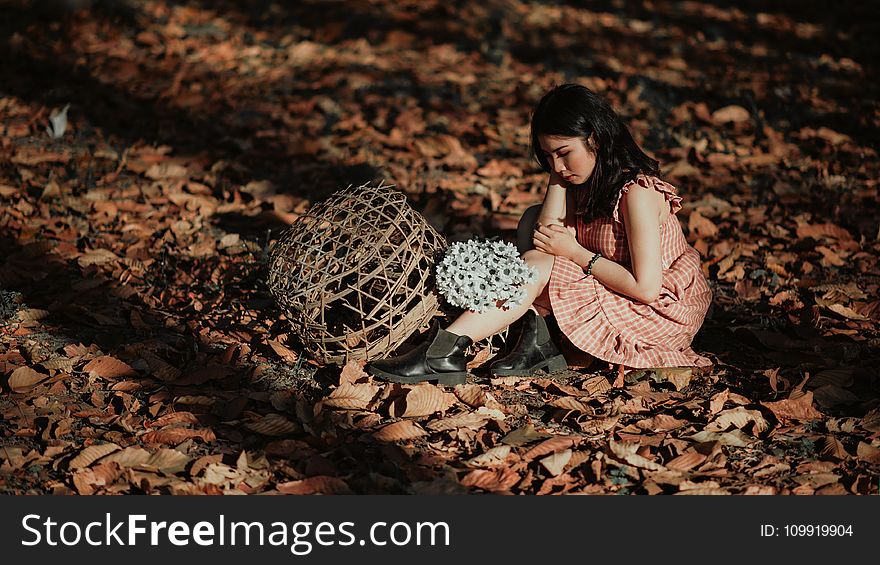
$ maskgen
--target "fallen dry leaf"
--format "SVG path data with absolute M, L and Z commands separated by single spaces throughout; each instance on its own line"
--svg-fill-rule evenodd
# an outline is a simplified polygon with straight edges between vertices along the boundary
M 372 434 L 376 440 L 388 442 L 399 441 L 413 439 L 427 434 L 418 424 L 410 420 L 404 420 L 389 424 Z
M 49 374 L 40 373 L 27 366 L 22 366 L 13 371 L 8 380 L 8 384 L 12 391 L 18 393 L 24 393 L 31 390 L 44 380 L 49 378 Z
M 378 393 L 379 387 L 369 383 L 354 384 L 347 382 L 342 382 L 328 397 L 323 400 L 323 405 L 328 407 L 344 409 L 351 409 L 364 410 L 368 408 Z
M 455 402 L 455 396 L 451 393 L 444 392 L 441 387 L 428 384 L 425 384 L 412 387 L 406 395 L 405 400 L 406 408 L 401 417 L 414 417 L 427 416 L 437 412 L 444 412 L 450 408 Z
M 104 443 L 104 444 L 89 446 L 84 449 L 68 463 L 71 469 L 79 469 L 90 465 L 103 457 L 121 449 L 119 445 L 112 443 Z
M 820 419 L 825 417 L 813 407 L 813 393 L 809 391 L 804 394 L 796 398 L 792 399 L 791 398 L 773 402 L 761 402 L 762 405 L 771 410 L 780 421 L 798 420 L 805 421 Z

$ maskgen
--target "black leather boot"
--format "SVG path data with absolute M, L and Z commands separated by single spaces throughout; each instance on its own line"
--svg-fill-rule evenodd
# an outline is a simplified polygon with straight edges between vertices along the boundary
M 501 376 L 529 376 L 542 369 L 549 373 L 565 370 L 567 366 L 565 359 L 551 339 L 545 320 L 532 310 L 528 310 L 522 319 L 522 330 L 516 344 L 509 354 L 491 364 L 489 370 L 492 375 Z
M 380 379 L 392 382 L 410 384 L 428 381 L 436 381 L 440 384 L 447 385 L 464 384 L 467 374 L 465 351 L 473 342 L 469 336 L 459 336 L 435 326 L 426 341 L 412 350 L 402 355 L 369 363 L 366 368 L 371 375 Z

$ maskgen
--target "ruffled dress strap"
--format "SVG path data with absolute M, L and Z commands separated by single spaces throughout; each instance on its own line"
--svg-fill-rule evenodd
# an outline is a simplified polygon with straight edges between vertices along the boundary
M 635 186 L 641 187 L 645 189 L 653 189 L 658 191 L 663 194 L 670 207 L 671 214 L 675 214 L 682 209 L 682 199 L 677 193 L 677 189 L 672 185 L 655 177 L 639 174 L 635 179 L 627 183 L 622 187 L 612 214 L 614 222 L 622 223 L 619 210 L 621 201 L 624 194 L 628 193 L 629 189 Z

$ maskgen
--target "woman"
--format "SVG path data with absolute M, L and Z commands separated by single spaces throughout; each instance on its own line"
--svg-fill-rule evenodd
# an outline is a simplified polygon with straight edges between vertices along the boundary
M 523 332 L 510 354 L 492 363 L 489 371 L 495 375 L 529 375 L 539 370 L 556 371 L 567 367 L 542 318 L 552 312 L 561 330 L 573 345 L 599 359 L 633 368 L 712 365 L 689 347 L 711 303 L 711 293 L 701 271 L 698 253 L 687 243 L 675 214 L 682 206 L 674 187 L 659 179 L 659 164 L 638 147 L 625 124 L 606 101 L 585 87 L 571 83 L 555 87 L 542 98 L 531 117 L 532 154 L 549 176 L 547 192 L 534 222 L 534 210 L 523 215 L 518 235 L 523 260 L 539 272 L 538 280 L 526 287 L 527 297 L 519 307 L 498 308 L 481 313 L 466 311 L 447 328 L 432 332 L 427 341 L 404 355 L 371 363 L 366 367 L 376 378 L 403 383 L 434 381 L 443 384 L 464 383 L 466 376 L 466 349 L 474 342 L 493 335 L 524 315 Z

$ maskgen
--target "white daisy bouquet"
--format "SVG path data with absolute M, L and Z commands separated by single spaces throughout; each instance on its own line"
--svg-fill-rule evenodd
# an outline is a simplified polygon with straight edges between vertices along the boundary
M 537 271 L 522 260 L 514 245 L 502 241 L 473 239 L 468 241 L 453 243 L 448 249 L 436 269 L 438 289 L 449 304 L 481 313 L 496 306 L 499 301 L 503 302 L 502 309 L 521 305 L 526 296 L 526 292 L 522 285 L 534 282 L 537 278 Z

